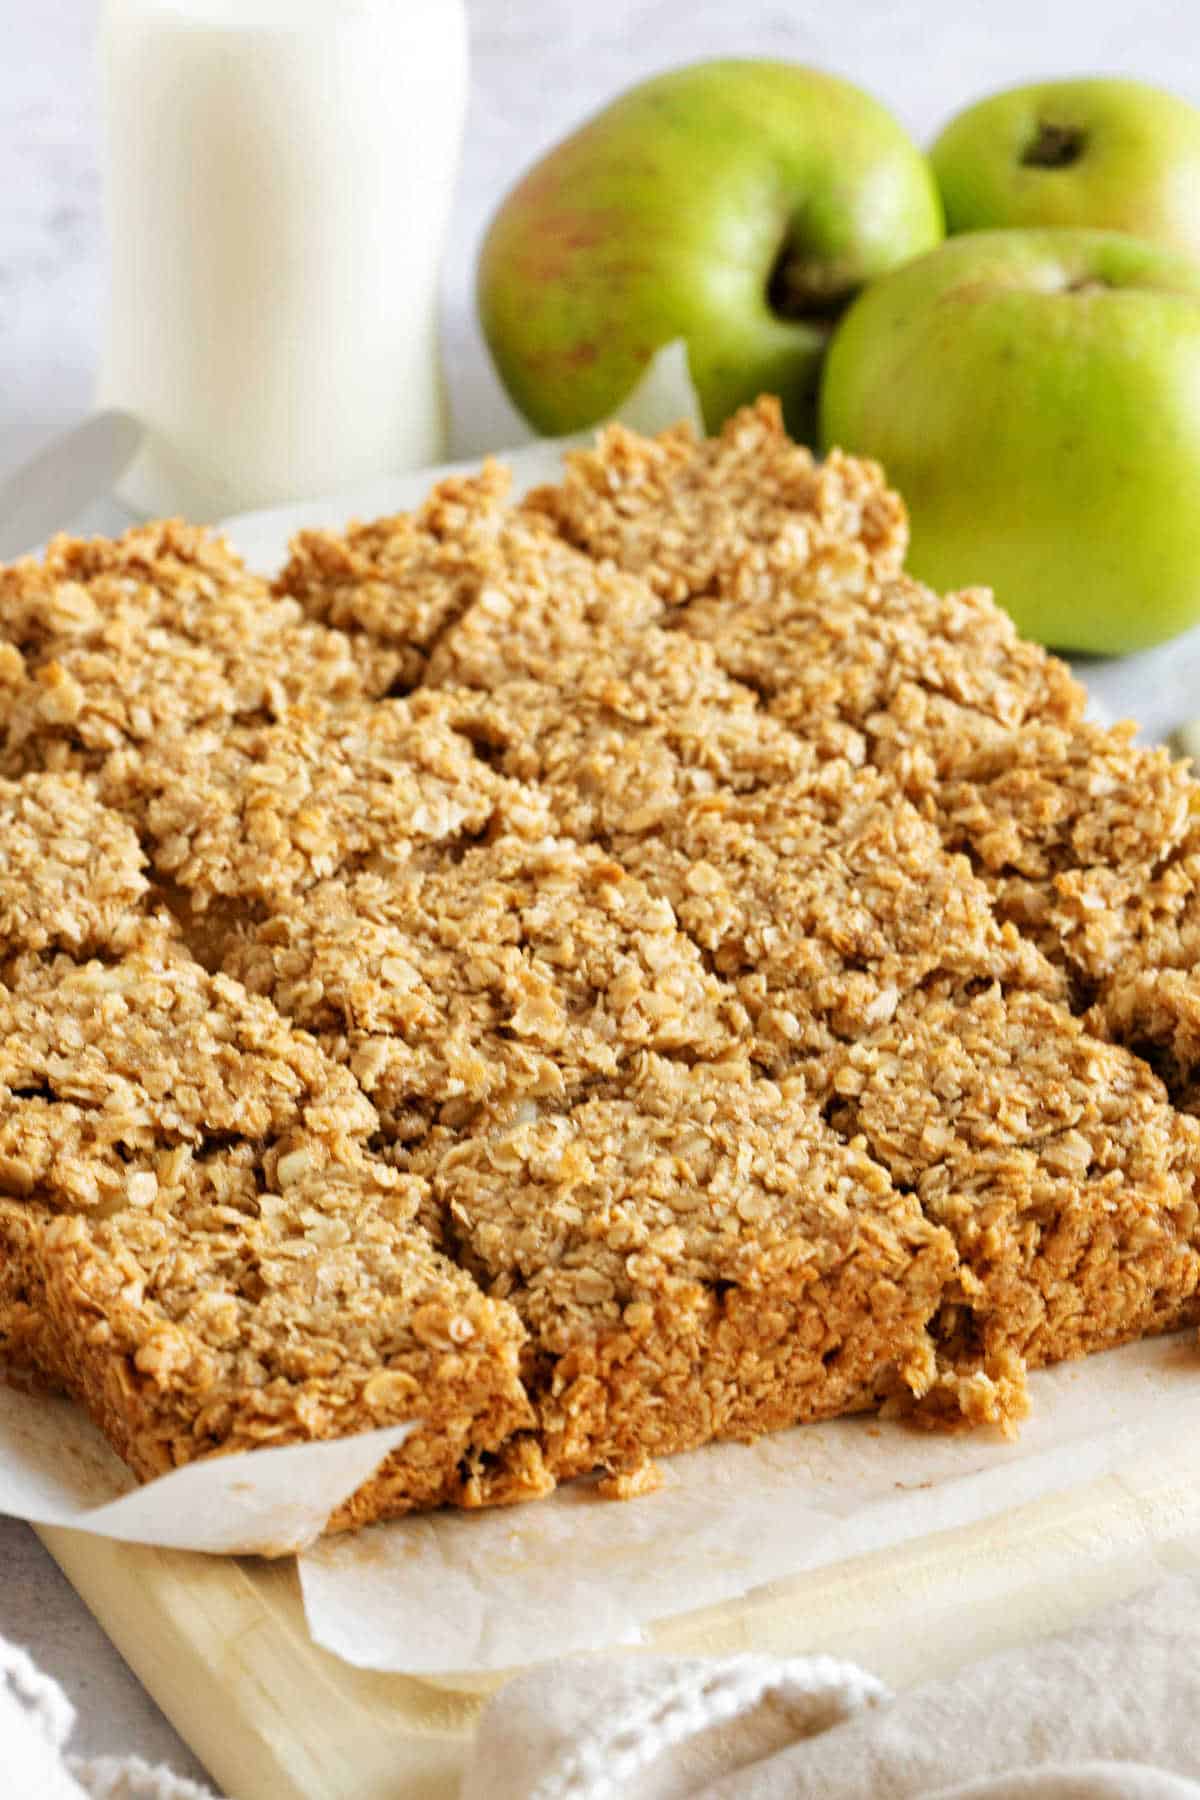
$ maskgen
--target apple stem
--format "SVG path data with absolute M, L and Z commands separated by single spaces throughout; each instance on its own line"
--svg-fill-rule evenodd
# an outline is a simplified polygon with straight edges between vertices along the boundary
M 846 280 L 845 274 L 800 253 L 789 240 L 785 241 L 777 257 L 768 282 L 767 295 L 769 306 L 778 317 L 791 320 L 802 320 L 818 328 L 831 328 L 857 292 L 862 283 Z
M 1085 133 L 1079 127 L 1056 124 L 1044 120 L 1038 122 L 1037 135 L 1021 156 L 1022 165 L 1055 169 L 1069 166 L 1076 162 L 1082 154 L 1086 140 Z

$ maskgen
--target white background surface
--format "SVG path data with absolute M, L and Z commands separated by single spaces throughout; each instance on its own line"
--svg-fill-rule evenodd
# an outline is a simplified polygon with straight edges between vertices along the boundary
M 493 381 L 471 319 L 470 290 L 475 243 L 487 214 L 525 164 L 588 111 L 644 72 L 710 54 L 774 54 L 833 68 L 874 91 L 922 139 L 967 100 L 1001 85 L 1051 73 L 1124 73 L 1158 81 L 1200 102 L 1200 17 L 1178 0 L 1057 0 L 861 0 L 844 0 L 837 6 L 794 0 L 468 0 L 473 35 L 474 83 L 462 182 L 447 271 L 445 342 L 455 422 L 453 451 L 461 455 L 513 441 L 523 433 Z M 0 0 L 0 471 L 28 453 L 42 437 L 76 418 L 88 405 L 105 297 L 92 49 L 97 0 Z M 23 1525 L 0 1520 L 0 1632 L 24 1642 L 66 1684 L 81 1713 L 79 1745 L 87 1750 L 135 1748 L 195 1772 L 195 1767 Z

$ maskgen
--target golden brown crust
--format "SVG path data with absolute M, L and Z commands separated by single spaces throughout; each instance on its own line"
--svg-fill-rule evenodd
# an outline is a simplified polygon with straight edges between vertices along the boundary
M 1043 724 L 978 753 L 937 794 L 943 836 L 966 849 L 993 897 L 994 908 L 1063 968 L 1079 1007 L 1093 1003 L 1088 1022 L 1099 1035 L 1134 1049 L 1160 1071 L 1178 1104 L 1193 1111 L 1200 1056 L 1200 985 L 1194 972 L 1200 957 L 1200 793 L 1185 763 L 1173 762 L 1166 750 L 1138 745 L 1131 723 L 1108 729 L 1081 722 L 1068 729 Z
M 298 603 L 311 619 L 349 634 L 357 643 L 389 652 L 396 662 L 392 680 L 407 688 L 417 685 L 437 637 L 477 596 L 494 568 L 494 541 L 504 519 L 509 476 L 501 466 L 489 460 L 478 477 L 450 479 L 438 485 L 416 513 L 395 515 L 365 523 L 353 521 L 343 533 L 313 530 L 299 532 L 292 543 L 290 558 L 274 585 L 274 592 Z
M 933 1357 L 924 1326 L 955 1264 L 950 1241 L 862 1150 L 837 1139 L 797 1076 L 780 1085 L 757 1076 L 746 1061 L 684 1064 L 641 1055 L 624 1090 L 555 1108 L 530 1099 L 486 1117 L 468 1134 L 435 1131 L 414 1160 L 428 1175 L 464 1258 L 488 1291 L 509 1301 L 526 1324 L 540 1440 L 558 1478 L 730 1436 L 743 1437 L 862 1406 L 892 1383 L 920 1392 L 933 1378 Z
M 512 1309 L 484 1297 L 471 1277 L 440 1254 L 421 1223 L 429 1204 L 421 1182 L 383 1166 L 364 1149 L 377 1117 L 354 1081 L 272 1008 L 225 975 L 208 976 L 151 924 L 138 946 L 111 963 L 18 957 L 0 999 L 0 1265 L 0 1344 L 7 1359 L 30 1366 L 83 1400 L 133 1469 L 144 1478 L 198 1456 L 418 1419 L 423 1425 L 380 1478 L 390 1506 L 433 1504 L 457 1491 L 464 1456 L 496 1449 L 531 1417 L 516 1365 L 524 1334 Z
M 0 780 L 0 954 L 56 948 L 75 954 L 119 950 L 139 936 L 149 885 L 144 873 L 145 859 L 136 833 L 126 820 L 100 804 L 93 790 L 76 775 L 35 774 L 15 782 Z
M 1062 663 L 1021 638 L 984 589 L 938 595 L 905 575 L 879 582 L 871 571 L 853 566 L 843 545 L 834 543 L 798 566 L 783 568 L 766 587 L 735 606 L 705 598 L 684 610 L 681 629 L 710 643 L 723 668 L 764 695 L 771 713 L 824 750 L 884 768 L 911 797 L 927 802 L 941 783 L 982 746 L 1009 742 L 1043 719 L 1068 725 L 1081 715 L 1084 696 Z
M 304 697 L 339 704 L 386 691 L 395 674 L 396 654 L 367 640 L 353 643 L 341 633 L 307 622 L 294 599 L 273 599 L 265 583 L 249 573 L 221 539 L 175 520 L 136 528 L 116 541 L 56 539 L 41 563 L 26 559 L 0 572 L 0 694 L 3 720 L 0 764 L 8 773 L 37 768 L 94 770 L 114 750 L 156 742 L 204 724 L 221 729 L 236 720 L 270 719 Z
M 200 1456 L 332 1436 L 415 1419 L 422 1426 L 374 1478 L 376 1495 L 394 1512 L 455 1497 L 465 1456 L 496 1450 L 532 1417 L 516 1367 L 523 1333 L 512 1309 L 483 1297 L 470 1277 L 439 1254 L 415 1224 L 414 1180 L 377 1167 L 321 1165 L 315 1148 L 303 1141 L 257 1165 L 250 1151 L 220 1151 L 197 1161 L 177 1154 L 174 1180 L 161 1175 L 155 1196 L 97 1220 L 0 1201 L 0 1238 L 45 1336 L 33 1351 L 59 1385 L 81 1398 L 137 1475 L 147 1478 Z M 24 1322 L 0 1309 L 0 1340 L 18 1352 Z M 360 1497 L 334 1526 L 370 1515 Z M 293 1181 L 290 1170 L 309 1152 L 311 1172 Z
M 1162 1084 L 1140 1058 L 1092 1036 L 1063 1006 L 1044 996 L 991 986 L 977 992 L 936 985 L 903 1001 L 887 1025 L 831 1058 L 828 1075 L 833 1121 L 843 1132 L 858 1132 L 895 1180 L 916 1191 L 926 1216 L 952 1231 L 961 1264 L 932 1328 L 951 1367 L 978 1376 L 1020 1358 L 1027 1368 L 1061 1360 L 1176 1324 L 1193 1312 L 1200 1278 L 1196 1173 L 1200 1163 L 1198 1123 L 1170 1107 Z
M 898 497 L 886 487 L 878 466 L 835 452 L 821 464 L 785 434 L 779 402 L 765 398 L 733 415 L 716 438 L 700 439 L 685 425 L 648 440 L 617 424 L 601 433 L 595 450 L 571 453 L 563 482 L 528 495 L 524 510 L 547 518 L 569 542 L 636 575 L 668 604 L 679 605 L 705 594 L 743 597 L 746 586 L 781 560 L 807 560 L 816 546 L 832 542 L 851 546 L 876 576 L 898 572 L 907 546 L 907 519 Z
M 1082 691 L 978 592 L 938 597 L 903 575 L 904 511 L 873 466 L 792 446 L 765 401 L 704 442 L 682 428 L 651 442 L 615 427 L 521 508 L 507 509 L 501 470 L 443 484 L 415 514 L 301 536 L 272 590 L 211 535 L 173 522 L 51 551 L 0 576 L 0 1358 L 78 1395 L 141 1476 L 205 1455 L 407 1421 L 418 1429 L 331 1522 L 338 1529 L 420 1506 L 509 1504 L 594 1468 L 614 1495 L 645 1490 L 654 1454 L 880 1404 L 930 1423 L 1011 1426 L 1027 1406 L 1026 1368 L 1177 1323 L 1197 1310 L 1200 1146 L 1200 843 L 1195 784 L 1163 755 L 1081 722 Z
M 1032 945 L 994 919 L 985 890 L 962 858 L 947 853 L 936 830 L 877 773 L 831 759 L 808 780 L 780 784 L 748 797 L 722 792 L 681 806 L 657 836 L 617 845 L 631 869 L 671 902 L 683 926 L 741 998 L 752 1024 L 752 1053 L 765 1067 L 784 1068 L 798 1056 L 824 1052 L 837 1040 L 853 1040 L 889 1019 L 902 997 L 936 975 L 999 979 L 1049 991 L 1059 991 L 1062 979 Z
M 331 1054 L 347 1064 L 391 1131 L 408 1119 L 462 1123 L 481 1105 L 524 1095 L 555 1100 L 612 1079 L 644 1048 L 708 1057 L 731 1053 L 745 1027 L 744 1014 L 676 924 L 671 907 L 602 851 L 567 841 L 503 839 L 466 850 L 460 861 L 407 867 L 387 878 L 371 874 L 321 884 L 229 946 L 225 966 L 254 992 L 268 995 L 284 1015 L 319 1036 Z
M 1136 745 L 1132 724 L 1108 728 L 1080 722 L 1066 728 L 1045 723 L 1008 736 L 974 754 L 938 793 L 942 835 L 968 852 L 993 891 L 998 912 L 1090 980 L 1099 981 L 1113 973 L 1144 929 L 1145 908 L 1154 901 L 1154 875 L 1180 848 L 1195 818 L 1196 790 L 1186 764 L 1172 761 L 1167 750 Z
M 657 625 L 662 606 L 641 582 L 602 566 L 515 519 L 497 540 L 503 572 L 445 633 L 429 663 L 426 680 L 441 685 L 461 725 L 507 774 L 545 790 L 559 830 L 579 839 L 658 831 L 685 797 L 727 788 L 742 792 L 785 779 L 814 765 L 813 750 L 762 710 L 753 691 L 727 677 L 712 653 Z M 455 689 L 480 690 L 486 700 Z
M 683 429 L 648 442 L 616 426 L 602 434 L 595 450 L 573 454 L 563 483 L 527 497 L 525 510 L 549 521 L 571 544 L 642 579 L 675 611 L 669 623 L 709 644 L 720 667 L 761 696 L 772 714 L 825 753 L 887 768 L 907 793 L 922 801 L 966 757 L 1038 720 L 1069 727 L 1083 715 L 1084 695 L 1063 664 L 1021 638 L 984 589 L 939 596 L 900 572 L 908 537 L 904 509 L 876 466 L 834 453 L 821 465 L 786 438 L 775 403 L 761 402 L 730 419 L 719 438 L 699 442 Z
M 137 819 L 155 871 L 187 893 L 200 911 L 220 896 L 265 904 L 288 898 L 332 874 L 371 869 L 383 874 L 404 864 L 419 846 L 455 846 L 485 834 L 497 823 L 534 831 L 547 822 L 540 800 L 480 761 L 469 738 L 454 728 L 453 711 L 432 691 L 412 698 L 345 707 L 293 706 L 274 724 L 199 731 L 109 759 L 100 781 L 105 798 Z

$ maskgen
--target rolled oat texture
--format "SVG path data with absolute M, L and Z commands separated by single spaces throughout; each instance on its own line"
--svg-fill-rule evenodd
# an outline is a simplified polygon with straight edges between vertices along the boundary
M 1200 1318 L 1200 804 L 1186 764 L 1083 720 L 1084 695 L 1061 663 L 1024 641 L 981 589 L 939 597 L 904 574 L 905 511 L 874 465 L 796 447 L 765 399 L 705 442 L 681 427 L 651 441 L 612 427 L 551 486 L 512 507 L 502 468 L 443 483 L 415 513 L 300 536 L 273 586 L 248 572 L 220 538 L 174 521 L 89 544 L 62 539 L 0 576 L 0 1358 L 79 1399 L 140 1478 L 207 1456 L 418 1420 L 419 1428 L 330 1523 L 337 1530 L 420 1507 L 512 1503 L 591 1472 L 614 1498 L 653 1491 L 657 1455 L 880 1407 L 931 1427 L 1014 1427 L 1027 1407 L 1026 1371 Z

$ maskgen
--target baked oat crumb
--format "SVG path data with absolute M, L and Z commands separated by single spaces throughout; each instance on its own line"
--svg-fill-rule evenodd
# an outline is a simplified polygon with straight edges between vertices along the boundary
M 596 1491 L 600 1498 L 611 1501 L 625 1501 L 646 1496 L 662 1489 L 664 1479 L 660 1465 L 650 1459 L 644 1459 L 628 1467 L 613 1471 L 601 1477 L 597 1482 Z

